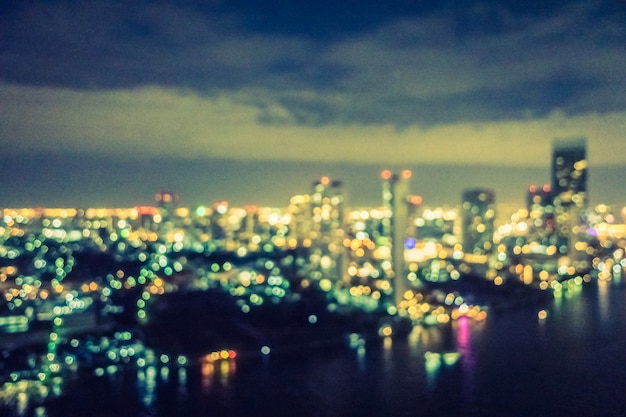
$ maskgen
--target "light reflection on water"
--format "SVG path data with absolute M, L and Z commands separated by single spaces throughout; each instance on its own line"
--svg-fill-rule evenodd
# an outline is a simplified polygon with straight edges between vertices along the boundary
M 178 373 L 178 394 L 180 398 L 184 400 L 187 396 L 187 370 L 184 368 L 179 368 Z
M 548 309 L 550 313 L 545 320 L 538 320 L 536 306 L 527 306 L 515 312 L 495 313 L 482 323 L 463 317 L 443 327 L 415 327 L 406 339 L 385 338 L 350 347 L 304 352 L 293 357 L 269 356 L 261 358 L 195 362 L 184 368 L 157 366 L 138 367 L 132 378 L 122 377 L 118 374 L 100 377 L 100 382 L 112 378 L 104 387 L 91 391 L 75 388 L 66 401 L 82 401 L 87 408 L 93 401 L 88 395 L 109 395 L 130 392 L 129 397 L 119 394 L 121 408 L 136 392 L 138 402 L 149 415 L 222 416 L 271 416 L 283 410 L 301 416 L 331 416 L 350 415 L 364 417 L 387 415 L 398 417 L 430 414 L 443 416 L 462 415 L 470 416 L 503 415 L 518 417 L 531 415 L 568 416 L 578 409 L 582 412 L 598 412 L 610 417 L 620 416 L 608 402 L 624 405 L 612 395 L 620 391 L 619 371 L 625 368 L 616 358 L 623 358 L 626 327 L 624 320 L 624 289 L 613 283 L 600 283 L 568 297 L 556 298 Z M 78 416 L 58 405 L 51 411 L 40 407 L 38 413 L 52 417 Z M 459 352 L 458 363 L 447 364 L 443 359 L 445 352 Z M 431 362 L 426 360 L 427 351 L 441 356 Z
M 0 405 L 9 405 L 11 414 L 19 417 L 28 416 L 46 416 L 46 407 L 38 405 L 47 398 L 55 398 L 61 395 L 63 391 L 64 379 L 60 376 L 51 376 L 43 373 L 39 373 L 36 378 L 31 375 L 30 379 L 22 379 L 15 382 L 11 381 L 6 381 L 0 387 Z
M 610 282 L 603 280 L 599 280 L 598 284 L 598 302 L 600 317 L 601 320 L 606 323 L 609 317 L 609 290 Z
M 471 321 L 466 317 L 461 317 L 454 325 L 456 332 L 456 347 L 460 355 L 461 364 L 464 370 L 464 374 L 471 378 L 473 377 L 475 364 L 475 359 L 473 349 L 471 343 L 471 338 L 472 332 L 480 332 L 482 328 L 474 324 L 473 330 Z
M 153 366 L 148 366 L 145 370 L 140 368 L 137 373 L 137 385 L 142 403 L 147 407 L 151 407 L 154 403 L 156 399 L 155 393 L 157 381 L 156 380 L 156 368 Z

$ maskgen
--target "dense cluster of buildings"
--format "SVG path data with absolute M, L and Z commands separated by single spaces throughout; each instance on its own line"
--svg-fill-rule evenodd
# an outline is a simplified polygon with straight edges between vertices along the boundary
M 134 294 L 132 316 L 139 322 L 149 320 L 149 308 L 155 297 L 171 292 L 220 288 L 235 298 L 243 314 L 264 304 L 298 299 L 300 293 L 312 290 L 327 294 L 329 309 L 356 308 L 407 318 L 414 324 L 443 324 L 465 315 L 479 321 L 487 317 L 484 307 L 468 304 L 460 292 L 437 289 L 437 284 L 454 282 L 471 275 L 497 286 L 512 282 L 559 294 L 571 287 L 594 280 L 620 280 L 626 267 L 626 210 L 603 205 L 588 207 L 586 143 L 583 139 L 554 141 L 551 184 L 529 186 L 526 207 L 520 208 L 506 224 L 496 224 L 496 196 L 492 190 L 479 188 L 464 191 L 459 205 L 448 207 L 425 207 L 420 196 L 410 193 L 411 171 L 381 172 L 381 205 L 374 208 L 348 208 L 342 183 L 324 176 L 313 183 L 310 192 L 292 197 L 286 208 L 232 207 L 225 201 L 194 208 L 180 207 L 176 192 L 157 192 L 153 205 L 129 208 L 49 209 L 44 208 L 2 209 L 0 219 L 0 330 L 5 334 L 26 334 L 31 342 L 40 322 L 63 322 L 67 338 L 84 330 L 107 325 L 106 315 L 121 313 L 116 296 L 126 292 Z M 55 374 L 58 332 L 46 329 L 40 338 L 49 348 L 36 376 L 43 382 Z M 6 339 L 5 354 L 25 340 Z M 0 378 L 20 379 L 10 369 L 0 369 Z M 314 324 L 319 319 L 311 313 L 308 324 Z M 381 328 L 382 335 L 388 335 L 391 329 Z
M 470 189 L 463 192 L 460 205 L 451 207 L 424 207 L 420 196 L 410 194 L 411 171 L 405 170 L 397 173 L 386 170 L 381 173 L 381 205 L 375 208 L 353 209 L 347 207 L 342 183 L 325 177 L 313 183 L 310 193 L 293 196 L 287 208 L 231 207 L 225 200 L 193 209 L 179 207 L 179 196 L 173 192 L 156 192 L 154 205 L 122 209 L 4 209 L 0 225 L 0 283 L 5 291 L 4 309 L 17 308 L 16 302 L 24 295 L 39 297 L 64 286 L 64 278 L 69 274 L 82 285 L 103 286 L 109 271 L 73 272 L 73 253 L 89 250 L 112 254 L 117 262 L 135 263 L 168 281 L 181 281 L 176 275 L 190 275 L 200 279 L 205 266 L 192 264 L 189 254 L 230 253 L 240 260 L 255 256 L 271 256 L 276 252 L 296 254 L 297 272 L 290 279 L 300 285 L 313 286 L 347 295 L 341 299 L 366 298 L 368 303 L 398 305 L 406 295 L 424 283 L 459 279 L 464 274 L 479 275 L 499 285 L 512 280 L 547 289 L 576 276 L 586 282 L 595 277 L 608 278 L 620 273 L 623 266 L 624 226 L 620 218 L 624 213 L 603 205 L 593 208 L 588 207 L 586 145 L 583 139 L 554 141 L 552 160 L 552 179 L 550 184 L 528 187 L 527 206 L 517 211 L 506 224 L 496 225 L 496 195 L 491 189 Z

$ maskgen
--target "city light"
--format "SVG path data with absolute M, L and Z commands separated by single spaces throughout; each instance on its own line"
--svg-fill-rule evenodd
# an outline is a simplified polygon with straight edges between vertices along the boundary
M 113 377 L 133 366 L 145 385 L 151 379 L 187 378 L 186 367 L 200 366 L 204 388 L 230 382 L 240 359 L 279 356 L 297 339 L 296 352 L 330 339 L 345 341 L 360 361 L 367 359 L 367 339 L 382 338 L 384 349 L 391 349 L 392 341 L 422 332 L 480 326 L 492 317 L 491 306 L 501 309 L 512 300 L 505 294 L 532 291 L 533 297 L 551 296 L 556 301 L 576 297 L 587 283 L 620 282 L 626 271 L 626 225 L 619 223 L 626 209 L 600 204 L 593 208 L 584 207 L 586 189 L 578 181 L 588 169 L 582 148 L 555 147 L 554 163 L 559 175 L 555 185 L 529 186 L 526 206 L 517 210 L 505 224 L 498 224 L 494 190 L 479 188 L 464 190 L 456 207 L 424 206 L 421 196 L 409 195 L 410 170 L 381 172 L 381 207 L 347 207 L 342 183 L 325 176 L 313 183 L 310 194 L 292 196 L 286 209 L 253 206 L 235 207 L 224 200 L 190 209 L 178 206 L 179 196 L 171 192 L 155 194 L 155 204 L 130 208 L 54 209 L 2 209 L 0 216 L 0 284 L 2 288 L 0 328 L 3 334 L 29 334 L 33 329 L 50 328 L 40 342 L 45 347 L 42 356 L 33 355 L 27 371 L 15 369 L 9 373 L 12 384 L 36 385 L 44 394 L 38 401 L 62 391 L 58 378 L 72 378 L 77 369 L 88 365 L 96 378 Z M 237 346 L 237 350 L 216 345 L 214 350 L 195 359 L 173 347 L 157 350 L 130 329 L 167 334 L 188 326 L 190 322 L 212 335 L 235 334 L 226 346 Z M 431 378 L 464 360 L 462 351 L 429 350 L 424 355 L 425 370 Z M 183 310 L 197 295 L 212 297 L 180 318 L 171 305 Z M 495 297 L 483 304 L 464 293 L 466 287 Z M 548 324 L 554 315 L 545 307 L 536 312 L 539 323 Z M 146 385 L 145 401 L 154 402 L 158 392 Z M 578 188 L 574 194 L 565 182 L 572 180 Z M 113 334 L 101 333 L 101 328 L 116 328 Z M 361 317 L 355 326 L 347 317 Z

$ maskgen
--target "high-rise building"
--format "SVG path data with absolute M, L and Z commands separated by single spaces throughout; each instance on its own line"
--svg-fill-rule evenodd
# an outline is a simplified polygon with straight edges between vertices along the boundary
M 588 204 L 587 185 L 587 174 L 586 141 L 585 138 L 559 139 L 553 141 L 552 164 L 552 184 L 553 204 L 555 213 L 556 233 L 560 253 L 568 253 L 572 251 L 573 246 L 579 235 L 583 232 L 582 228 L 584 212 Z
M 315 264 L 319 264 L 323 277 L 336 281 L 344 278 L 345 253 L 343 245 L 344 231 L 344 218 L 345 204 L 342 182 L 331 180 L 327 177 L 322 177 L 319 181 L 313 182 L 313 189 L 309 199 L 311 220 L 311 226 L 310 237 L 314 244 L 312 248 L 313 259 L 310 260 Z
M 409 196 L 409 180 L 412 175 L 411 170 L 403 170 L 399 175 L 391 172 L 388 170 L 384 170 L 381 175 L 383 181 L 382 185 L 383 195 L 383 205 L 385 209 L 389 214 L 388 220 L 384 223 L 383 234 L 387 236 L 391 248 L 390 252 L 393 275 L 393 288 L 394 300 L 396 304 L 403 300 L 404 294 L 409 288 L 409 282 L 406 277 L 405 264 L 405 240 L 408 234 L 410 205 Z
M 486 256 L 493 252 L 493 243 L 495 212 L 495 195 L 494 191 L 487 189 L 472 189 L 463 191 L 462 204 L 462 235 L 463 249 L 467 260 L 473 263 L 486 263 Z
M 568 207 L 573 206 L 583 208 L 587 206 L 588 199 L 587 194 L 587 171 L 586 148 L 586 141 L 583 137 L 574 139 L 557 139 L 553 141 L 552 164 L 552 190 L 555 206 Z
M 290 226 L 290 237 L 296 239 L 298 246 L 310 247 L 312 228 L 312 219 L 311 198 L 310 194 L 292 195 L 287 211 L 293 219 Z
M 541 187 L 533 184 L 529 187 L 527 195 L 527 206 L 529 222 L 528 229 L 528 235 L 529 241 L 537 243 L 546 246 L 552 244 L 554 239 L 555 224 L 553 198 L 552 188 L 549 184 L 545 184 Z
M 310 199 L 311 203 L 311 216 L 313 225 L 313 229 L 317 234 L 316 238 L 321 238 L 327 240 L 339 229 L 343 226 L 344 216 L 344 204 L 343 187 L 340 181 L 331 180 L 327 177 L 322 177 L 320 180 L 313 183 L 313 188 Z

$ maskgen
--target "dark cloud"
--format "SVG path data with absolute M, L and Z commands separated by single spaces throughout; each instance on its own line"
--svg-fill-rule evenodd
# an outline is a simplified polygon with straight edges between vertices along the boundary
M 219 10 L 223 12 L 235 14 L 240 17 L 244 29 L 250 32 L 262 34 L 295 36 L 324 42 L 333 41 L 348 36 L 373 30 L 391 20 L 403 17 L 427 14 L 446 7 L 451 1 L 426 0 L 417 2 L 410 0 L 398 0 L 390 2 L 370 0 L 366 1 L 353 1 L 320 0 L 307 2 L 297 2 L 286 0 L 268 0 L 261 2 L 253 2 L 245 0 L 236 0 L 228 2 L 223 2 L 210 9 L 209 14 Z
M 282 0 L 252 1 L 66 1 L 5 1 L 0 19 L 0 80 L 6 83 L 98 90 L 152 85 L 192 90 L 209 96 L 251 88 L 258 92 L 259 120 L 265 123 L 290 123 L 315 126 L 333 123 L 433 124 L 452 121 L 509 119 L 562 111 L 574 114 L 591 111 L 605 112 L 626 108 L 625 80 L 626 8 L 622 2 L 612 1 L 424 1 L 330 1 L 298 2 Z M 289 113 L 273 111 L 277 104 Z
M 542 118 L 557 110 L 571 114 L 579 114 L 596 111 L 599 107 L 609 112 L 623 109 L 624 101 L 618 98 L 618 92 L 608 92 L 594 101 L 587 100 L 601 86 L 593 80 L 576 79 L 566 73 L 546 79 L 524 82 L 508 86 L 504 89 L 491 89 L 486 87 L 466 92 L 425 98 L 402 95 L 389 95 L 374 97 L 355 94 L 349 106 L 334 98 L 302 99 L 294 98 L 279 100 L 280 104 L 289 111 L 292 117 L 272 118 L 260 118 L 261 122 L 268 123 L 292 121 L 300 124 L 319 125 L 337 123 L 385 124 L 391 120 L 399 127 L 407 127 L 415 124 L 426 127 L 451 121 L 462 122 L 479 122 L 493 120 L 507 120 L 535 118 Z M 599 100 L 605 101 L 599 106 Z M 608 99 L 613 96 L 613 103 Z

